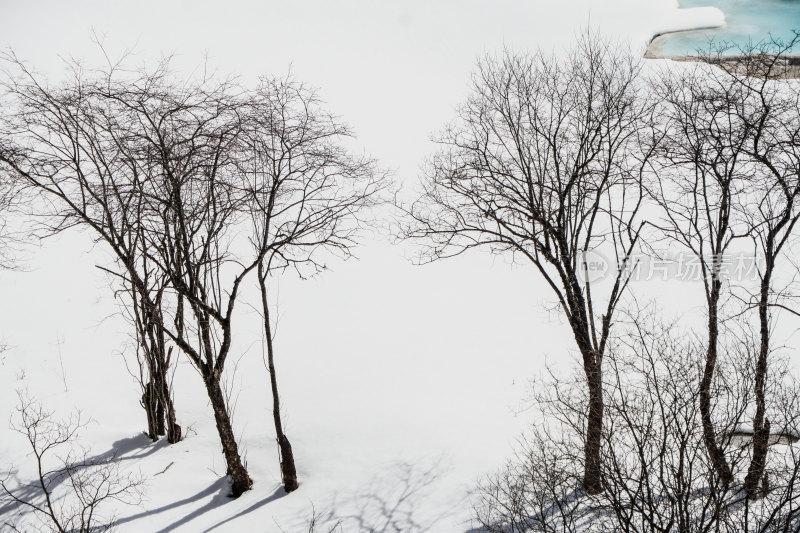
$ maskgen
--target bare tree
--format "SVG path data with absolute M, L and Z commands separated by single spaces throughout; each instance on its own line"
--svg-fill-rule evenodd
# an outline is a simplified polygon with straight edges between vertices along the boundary
M 169 283 L 170 304 L 163 301 L 154 315 L 167 337 L 185 353 L 200 373 L 209 397 L 232 485 L 232 492 L 235 497 L 251 487 L 252 483 L 239 452 L 221 380 L 233 341 L 233 315 L 242 282 L 258 263 L 257 259 L 242 263 L 232 248 L 246 197 L 238 167 L 238 142 L 241 132 L 240 100 L 233 95 L 234 87 L 228 83 L 202 82 L 196 85 L 173 82 L 167 78 L 144 75 L 138 81 L 122 83 L 103 89 L 100 96 L 114 103 L 119 120 L 118 129 L 124 153 L 134 167 L 136 197 L 144 199 L 146 205 L 139 220 L 141 231 L 140 252 Z
M 772 41 L 753 45 L 743 50 L 738 62 L 733 66 L 728 65 L 725 69 L 734 85 L 745 94 L 746 99 L 736 118 L 744 122 L 748 129 L 748 142 L 746 147 L 753 169 L 749 187 L 749 200 L 743 210 L 747 220 L 754 249 L 761 262 L 758 272 L 760 283 L 756 295 L 747 303 L 758 311 L 760 341 L 754 376 L 755 410 L 753 420 L 752 461 L 745 480 L 745 489 L 751 499 L 760 497 L 763 493 L 759 488 L 763 478 L 770 435 L 770 423 L 766 410 L 767 406 L 766 387 L 768 381 L 771 331 L 771 309 L 778 307 L 788 309 L 781 301 L 787 292 L 777 287 L 776 268 L 795 232 L 800 215 L 800 92 L 797 85 L 785 80 L 787 65 L 785 58 L 800 40 L 800 33 L 788 42 Z
M 707 347 L 671 323 L 663 321 L 653 306 L 633 310 L 607 352 L 606 393 L 607 418 L 603 434 L 603 492 L 594 496 L 577 493 L 579 472 L 574 461 L 581 452 L 581 442 L 571 437 L 576 411 L 580 411 L 587 398 L 579 378 L 551 376 L 550 386 L 536 388 L 534 404 L 544 418 L 523 437 L 520 450 L 501 473 L 488 479 L 480 488 L 475 518 L 486 530 L 496 532 L 600 533 L 613 532 L 759 532 L 796 531 L 800 524 L 800 496 L 797 492 L 800 456 L 788 436 L 798 429 L 798 385 L 785 362 L 779 362 L 768 386 L 772 409 L 783 439 L 773 439 L 768 483 L 771 489 L 763 501 L 753 506 L 739 485 L 721 480 L 704 442 L 697 391 L 703 376 Z M 727 458 L 735 475 L 747 470 L 749 447 L 745 439 L 727 438 L 746 419 L 753 394 L 754 369 L 751 362 L 758 349 L 758 335 L 721 338 L 715 417 L 721 420 Z
M 741 207 L 751 172 L 746 150 L 749 130 L 739 117 L 744 103 L 744 95 L 740 86 L 730 83 L 730 78 L 722 71 L 700 64 L 687 70 L 663 72 L 653 83 L 654 92 L 663 103 L 658 109 L 656 162 L 658 167 L 648 187 L 650 195 L 661 209 L 662 221 L 656 224 L 670 243 L 678 243 L 693 255 L 701 271 L 707 311 L 707 343 L 706 358 L 699 390 L 699 402 L 704 440 L 716 472 L 724 483 L 733 481 L 731 469 L 720 446 L 712 414 L 712 390 L 718 353 L 722 306 L 725 300 L 723 272 L 727 254 L 734 240 L 747 236 L 745 224 L 741 219 Z
M 610 359 L 613 376 L 609 391 L 610 428 L 604 460 L 609 506 L 621 531 L 627 523 L 638 524 L 643 531 L 664 531 L 666 525 L 679 532 L 700 531 L 796 531 L 800 506 L 797 490 L 800 458 L 790 436 L 788 441 L 772 440 L 775 456 L 761 487 L 762 493 L 769 486 L 773 492 L 761 505 L 752 506 L 740 486 L 721 479 L 704 441 L 697 389 L 704 376 L 704 347 L 673 325 L 662 321 L 650 307 L 635 310 L 630 317 L 630 325 Z M 716 416 L 722 429 L 720 439 L 733 473 L 741 475 L 748 469 L 749 442 L 736 431 L 747 418 L 754 394 L 753 385 L 757 374 L 752 362 L 758 352 L 759 336 L 751 334 L 749 324 L 742 321 L 728 326 L 739 331 L 720 343 L 719 367 L 722 375 L 717 379 Z M 785 361 L 775 360 L 776 373 L 767 386 L 778 432 L 785 437 L 793 434 L 797 428 L 798 386 Z
M 291 266 L 303 277 L 324 270 L 323 254 L 332 252 L 349 257 L 365 210 L 381 200 L 380 193 L 386 185 L 385 177 L 370 158 L 352 156 L 342 142 L 353 136 L 350 129 L 336 117 L 325 111 L 315 92 L 290 78 L 263 78 L 248 102 L 246 125 L 241 141 L 245 155 L 242 169 L 247 177 L 248 206 L 252 223 L 252 241 L 256 257 L 266 345 L 266 359 L 273 401 L 273 419 L 279 451 L 283 483 L 287 493 L 295 490 L 298 484 L 291 444 L 283 428 L 275 362 L 274 332 L 270 310 L 268 284 L 269 277 Z
M 444 150 L 432 159 L 423 196 L 408 210 L 412 221 L 405 234 L 426 240 L 425 261 L 453 256 L 479 246 L 529 260 L 554 292 L 570 326 L 582 359 L 588 393 L 587 412 L 580 415 L 585 422 L 584 489 L 591 493 L 602 491 L 600 453 L 603 419 L 603 360 L 615 311 L 630 278 L 632 257 L 642 229 L 638 217 L 643 194 L 641 176 L 649 153 L 642 150 L 644 118 L 648 118 L 650 104 L 639 86 L 639 61 L 620 48 L 593 36 L 586 36 L 564 61 L 541 53 L 531 56 L 506 53 L 502 59 L 483 59 L 475 73 L 471 97 L 459 109 L 458 120 L 439 137 Z M 616 262 L 611 267 L 611 286 L 606 298 L 597 298 L 585 256 L 601 251 Z
M 83 426 L 79 412 L 66 421 L 55 420 L 53 413 L 23 393 L 18 393 L 17 421 L 11 427 L 26 438 L 35 462 L 36 480 L 28 484 L 10 482 L 10 474 L 0 481 L 0 495 L 7 507 L 16 506 L 19 512 L 30 511 L 40 520 L 35 530 L 63 533 L 91 533 L 114 530 L 114 516 L 103 513 L 104 508 L 111 502 L 135 504 L 140 500 L 141 481 L 133 476 L 122 474 L 113 456 L 91 458 L 76 449 L 78 433 Z M 4 522 L 14 531 L 28 531 L 21 523 Z
M 6 93 L 13 111 L 2 121 L 2 132 L 13 140 L 0 153 L 4 167 L 54 202 L 56 222 L 46 229 L 56 232 L 75 225 L 88 225 L 114 252 L 119 264 L 103 268 L 118 278 L 132 305 L 129 312 L 150 377 L 143 386 L 151 433 L 158 434 L 165 415 L 169 434 L 179 437 L 168 379 L 172 345 L 178 347 L 198 369 L 210 398 L 235 497 L 249 489 L 252 483 L 239 452 L 221 379 L 233 343 L 233 317 L 243 281 L 252 270 L 259 273 L 277 435 L 285 484 L 289 491 L 297 487 L 291 447 L 282 427 L 267 292 L 267 275 L 288 266 L 322 268 L 320 253 L 325 250 L 349 253 L 359 222 L 358 211 L 373 204 L 384 183 L 372 160 L 350 156 L 337 139 L 350 133 L 334 116 L 320 112 L 317 97 L 292 81 L 266 80 L 253 92 L 225 80 L 178 81 L 170 74 L 168 60 L 153 70 L 127 71 L 117 65 L 96 73 L 73 68 L 71 82 L 53 90 L 42 83 L 11 55 L 8 59 L 21 73 L 22 80 L 9 79 Z
M 160 323 L 151 319 L 160 315 L 151 294 L 158 289 L 150 285 L 147 272 L 139 269 L 143 265 L 141 221 L 144 205 L 143 199 L 136 194 L 137 169 L 123 149 L 119 119 L 111 100 L 97 97 L 114 82 L 115 65 L 104 72 L 86 73 L 77 63 L 69 66 L 69 80 L 60 86 L 53 87 L 33 73 L 12 53 L 0 57 L 7 68 L 3 81 L 4 114 L 0 122 L 3 140 L 0 144 L 0 168 L 17 184 L 39 194 L 29 211 L 38 220 L 45 235 L 54 235 L 73 227 L 88 228 L 94 241 L 104 242 L 114 254 L 116 265 L 99 266 L 121 280 L 123 290 L 128 290 L 134 307 L 143 303 L 147 308 L 138 308 L 156 329 L 155 338 L 160 337 Z M 146 411 L 155 400 L 168 411 L 168 435 L 171 443 L 180 439 L 180 430 L 175 420 L 172 396 L 166 376 L 168 371 L 164 350 L 156 354 L 149 335 L 141 335 L 137 328 L 136 333 L 147 363 L 148 382 L 154 382 L 149 402 L 144 402 Z M 151 79 L 164 75 L 162 70 Z
M 47 229 L 55 232 L 77 225 L 86 225 L 113 250 L 121 269 L 106 269 L 134 289 L 136 297 L 144 303 L 145 334 L 140 336 L 145 352 L 157 348 L 164 357 L 159 338 L 162 332 L 181 349 L 200 370 L 213 408 L 235 496 L 248 489 L 252 483 L 241 460 L 220 385 L 223 367 L 231 345 L 231 319 L 239 285 L 247 272 L 255 268 L 256 262 L 237 274 L 227 295 L 220 268 L 231 264 L 223 243 L 239 205 L 233 193 L 242 189 L 217 176 L 231 177 L 230 141 L 237 137 L 238 119 L 224 83 L 212 87 L 170 84 L 167 61 L 151 72 L 121 73 L 113 68 L 92 77 L 75 67 L 72 82 L 54 90 L 40 82 L 18 61 L 14 63 L 22 73 L 22 80 L 9 79 L 6 89 L 14 104 L 3 122 L 3 134 L 14 140 L 0 155 L 4 166 L 31 186 L 43 191 L 54 206 L 56 222 Z M 145 263 L 169 282 L 172 300 L 167 303 L 163 289 L 155 294 L 146 279 Z M 157 330 L 154 345 L 147 330 L 152 326 Z M 159 400 L 171 403 L 171 396 L 165 393 Z

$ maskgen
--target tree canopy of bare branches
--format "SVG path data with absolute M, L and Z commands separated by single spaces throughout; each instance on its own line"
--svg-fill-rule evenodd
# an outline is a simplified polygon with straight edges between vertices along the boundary
M 341 140 L 352 134 L 337 118 L 323 111 L 314 92 L 288 79 L 265 79 L 252 91 L 227 80 L 178 81 L 165 61 L 155 69 L 127 71 L 118 65 L 95 73 L 73 65 L 68 82 L 51 88 L 12 55 L 6 58 L 17 74 L 8 79 L 4 96 L 9 109 L 0 126 L 5 141 L 0 153 L 0 165 L 19 181 L 42 194 L 43 204 L 49 207 L 47 231 L 57 232 L 73 226 L 89 227 L 94 238 L 111 247 L 117 262 L 102 268 L 117 277 L 131 301 L 137 338 L 153 377 L 145 389 L 145 407 L 154 395 L 165 412 L 172 441 L 180 437 L 167 380 L 172 345 L 180 349 L 200 372 L 210 400 L 235 496 L 250 488 L 252 483 L 239 452 L 221 382 L 233 342 L 236 305 L 248 274 L 257 270 L 263 300 L 275 418 L 287 490 L 297 488 L 290 445 L 281 427 L 266 290 L 267 275 L 287 267 L 321 269 L 325 250 L 349 254 L 362 218 L 358 213 L 374 204 L 387 183 L 372 159 L 351 155 Z M 154 424 L 158 432 L 160 414 L 157 410 Z
M 602 362 L 616 308 L 628 283 L 632 258 L 642 227 L 638 217 L 643 195 L 641 176 L 649 153 L 643 150 L 644 121 L 651 107 L 639 84 L 639 61 L 612 44 L 589 34 L 563 60 L 541 53 L 530 55 L 507 53 L 500 59 L 487 58 L 480 62 L 474 78 L 471 98 L 459 108 L 457 120 L 437 139 L 443 149 L 430 161 L 422 197 L 408 209 L 412 221 L 406 235 L 422 239 L 425 243 L 424 260 L 434 260 L 455 255 L 479 246 L 529 261 L 553 291 L 569 323 L 582 358 L 589 394 L 585 425 L 584 488 L 590 492 L 600 491 L 600 445 L 603 415 Z M 611 283 L 606 295 L 599 295 L 588 272 L 586 255 L 602 251 L 610 260 Z

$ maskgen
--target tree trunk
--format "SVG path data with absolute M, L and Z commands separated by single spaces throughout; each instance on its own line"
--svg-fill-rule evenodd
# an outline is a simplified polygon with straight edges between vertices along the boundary
M 760 328 L 760 347 L 755 369 L 754 386 L 756 410 L 753 422 L 752 453 L 751 462 L 745 480 L 744 487 L 748 497 L 752 500 L 759 498 L 763 493 L 759 490 L 759 484 L 763 478 L 766 461 L 770 428 L 769 420 L 765 418 L 765 390 L 769 349 L 769 317 L 768 312 L 770 283 L 772 268 L 768 258 L 764 276 L 761 283 L 760 298 L 758 307 Z
M 282 482 L 287 493 L 294 491 L 298 488 L 298 481 L 292 448 L 289 440 L 283 430 L 280 412 L 280 403 L 274 359 L 274 349 L 267 294 L 265 275 L 262 264 L 259 264 L 258 271 L 259 283 L 261 291 L 265 333 L 267 348 L 267 362 L 270 378 L 270 382 L 273 401 L 273 419 L 279 451 L 280 466 L 282 478 Z
M 295 490 L 299 487 L 291 444 L 285 434 L 282 434 L 277 438 L 280 452 L 280 464 L 283 484 L 286 492 L 288 493 Z
M 173 444 L 181 440 L 181 427 L 177 424 L 174 406 L 169 381 L 169 373 L 172 350 L 171 346 L 168 351 L 164 332 L 161 322 L 162 318 L 160 311 L 161 299 L 159 295 L 153 304 L 143 293 L 137 292 L 138 296 L 136 303 L 139 307 L 139 312 L 136 316 L 139 329 L 139 343 L 144 354 L 150 379 L 147 386 L 153 407 L 153 426 L 156 437 L 167 434 L 168 443 Z
M 598 494 L 603 491 L 602 482 L 602 467 L 600 454 L 602 442 L 604 407 L 602 371 L 602 360 L 603 354 L 592 343 L 591 327 L 586 313 L 586 305 L 582 295 L 580 287 L 575 276 L 571 276 L 571 282 L 568 286 L 568 290 L 571 313 L 570 324 L 574 338 L 581 354 L 588 388 L 588 408 L 585 439 L 584 444 L 584 467 L 583 488 L 589 494 Z
M 161 375 L 159 378 L 159 393 L 163 414 L 164 412 L 167 439 L 170 445 L 180 441 L 182 437 L 182 430 L 181 426 L 177 424 L 174 406 L 169 385 L 165 376 Z
M 208 395 L 215 416 L 215 420 L 221 444 L 227 467 L 227 474 L 232 478 L 232 497 L 238 497 L 243 493 L 252 488 L 252 481 L 242 461 L 240 456 L 222 391 L 218 376 L 204 376 Z
M 583 291 L 574 272 L 569 272 L 564 281 L 570 324 L 576 344 L 581 354 L 588 391 L 588 408 L 584 449 L 584 466 L 583 489 L 589 494 L 598 494 L 603 492 L 602 477 L 601 451 L 604 409 L 602 370 L 603 349 L 608 332 L 606 327 L 599 344 L 592 344 L 593 333 L 589 318 L 591 310 L 583 296 Z M 569 257 L 563 257 L 562 262 L 569 264 Z M 562 249 L 569 249 L 566 244 L 562 243 Z
M 145 384 L 141 400 L 144 409 L 146 413 L 147 421 L 147 433 L 149 438 L 154 442 L 158 440 L 157 413 L 158 396 L 155 392 L 155 386 L 151 375 L 150 381 Z
M 158 378 L 157 382 L 160 401 L 163 414 L 165 418 L 167 439 L 170 445 L 180 441 L 182 437 L 182 430 L 181 426 L 177 424 L 174 405 L 169 384 L 169 363 L 171 359 L 172 347 L 169 348 L 169 353 L 165 358 L 163 346 L 160 346 L 158 350 Z
M 602 492 L 602 479 L 600 454 L 602 438 L 602 430 L 604 406 L 602 379 L 602 371 L 597 360 L 591 355 L 593 360 L 587 365 L 585 364 L 589 396 L 589 405 L 584 452 L 584 471 L 583 486 L 588 494 L 598 494 Z
M 156 399 L 155 424 L 156 433 L 158 436 L 162 436 L 166 434 L 165 423 L 165 411 L 162 399 L 161 389 L 162 389 L 160 377 L 157 377 L 153 384 L 153 394 Z
M 703 432 L 703 439 L 713 467 L 723 484 L 730 484 L 733 480 L 733 475 L 723 451 L 717 441 L 716 432 L 712 421 L 711 406 L 711 385 L 714 377 L 718 351 L 718 338 L 719 334 L 718 321 L 718 308 L 721 283 L 715 272 L 709 297 L 708 320 L 708 346 L 705 365 L 699 391 L 699 403 Z

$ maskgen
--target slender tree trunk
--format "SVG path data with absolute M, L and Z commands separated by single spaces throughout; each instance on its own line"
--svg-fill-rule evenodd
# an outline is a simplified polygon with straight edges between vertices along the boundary
M 222 390 L 217 375 L 203 376 L 211 405 L 214 412 L 215 420 L 221 444 L 227 467 L 227 474 L 232 478 L 232 496 L 237 497 L 246 491 L 252 489 L 252 481 L 241 459 Z
M 177 424 L 174 405 L 168 379 L 169 364 L 168 359 L 164 359 L 162 351 L 160 355 L 158 381 L 158 389 L 160 402 L 165 419 L 166 431 L 167 438 L 169 443 L 173 444 L 180 441 L 182 437 L 182 430 L 181 426 Z
M 155 301 L 151 301 L 148 294 L 134 286 L 131 290 L 136 308 L 135 319 L 139 346 L 144 356 L 149 378 L 142 399 L 148 418 L 148 433 L 154 441 L 166 433 L 169 443 L 173 444 L 181 440 L 181 428 L 176 421 L 175 411 L 169 381 L 169 376 L 172 348 L 167 353 L 167 344 L 161 321 L 160 307 L 161 303 L 161 296 L 159 292 Z
M 157 376 L 155 380 L 151 383 L 153 384 L 152 393 L 156 399 L 155 424 L 156 433 L 158 436 L 162 436 L 166 434 L 165 423 L 165 411 L 161 393 L 162 389 L 160 376 Z
M 708 345 L 705 365 L 699 391 L 699 403 L 703 432 L 703 439 L 713 467 L 722 482 L 726 484 L 733 482 L 733 476 L 729 465 L 723 451 L 718 443 L 715 429 L 713 424 L 711 410 L 711 386 L 714 376 L 718 353 L 718 343 L 719 329 L 718 310 L 721 285 L 715 269 L 713 276 L 709 297 L 708 320 Z
M 165 335 L 161 325 L 160 304 L 160 295 L 151 309 L 144 297 L 141 302 L 142 318 L 144 322 L 144 331 L 141 342 L 143 349 L 147 355 L 148 368 L 151 378 L 151 392 L 157 401 L 156 419 L 157 435 L 167 435 L 168 443 L 173 444 L 181 440 L 181 427 L 177 424 L 173 400 L 169 382 L 169 373 L 172 351 L 171 347 L 167 350 Z
M 167 439 L 170 444 L 174 444 L 178 442 L 182 439 L 182 428 L 177 422 L 173 402 L 170 396 L 167 405 L 166 416 L 167 428 Z M 162 391 L 165 397 L 170 394 L 169 388 L 164 388 Z
M 151 373 L 150 380 L 145 384 L 142 396 L 142 404 L 146 413 L 147 421 L 147 432 L 148 436 L 153 442 L 157 441 L 159 436 L 157 424 L 158 396 L 156 393 L 156 389 L 153 378 Z
M 258 270 L 259 283 L 261 291 L 265 333 L 267 348 L 267 362 L 270 378 L 271 389 L 273 401 L 273 419 L 279 451 L 280 466 L 282 477 L 282 482 L 287 493 L 294 491 L 298 488 L 297 474 L 291 444 L 283 430 L 280 412 L 280 400 L 274 363 L 274 349 L 267 294 L 265 275 L 263 265 L 259 263 Z
M 765 418 L 766 405 L 765 398 L 765 388 L 768 364 L 769 344 L 769 317 L 768 312 L 770 283 L 773 266 L 768 253 L 766 269 L 761 284 L 758 308 L 760 329 L 760 347 L 755 369 L 754 386 L 756 409 L 753 421 L 752 454 L 751 462 L 745 480 L 744 487 L 748 497 L 752 500 L 757 499 L 764 494 L 759 489 L 759 485 L 764 476 L 770 430 L 769 420 Z
M 602 474 L 600 454 L 601 447 L 604 406 L 602 376 L 602 370 L 598 359 L 594 353 L 588 355 L 592 360 L 585 366 L 589 396 L 589 405 L 584 452 L 584 470 L 583 487 L 590 494 L 598 494 L 602 492 Z
M 162 415 L 165 420 L 167 440 L 171 445 L 180 441 L 182 436 L 182 427 L 176 423 L 175 409 L 169 382 L 169 373 L 172 351 L 172 346 L 166 353 L 166 344 L 164 340 L 163 333 L 159 332 L 156 353 L 157 378 L 156 383 L 161 407 Z

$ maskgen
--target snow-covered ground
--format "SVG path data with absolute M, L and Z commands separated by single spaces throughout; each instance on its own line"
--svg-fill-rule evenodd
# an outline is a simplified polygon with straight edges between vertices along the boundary
M 143 434 L 144 414 L 135 402 L 139 393 L 121 358 L 131 344 L 105 275 L 93 266 L 108 259 L 101 246 L 93 247 L 87 235 L 76 230 L 27 250 L 24 271 L 0 272 L 0 337 L 11 349 L 0 356 L 0 468 L 19 467 L 22 480 L 32 476 L 23 440 L 5 428 L 19 389 L 26 387 L 46 405 L 65 413 L 76 407 L 94 421 L 82 435 L 95 454 L 118 453 L 125 466 L 146 478 L 146 498 L 140 507 L 119 507 L 120 531 L 302 531 L 313 509 L 344 519 L 349 530 L 459 532 L 471 530 L 469 494 L 479 477 L 503 464 L 517 435 L 531 420 L 516 409 L 528 393 L 528 379 L 543 370 L 546 359 L 555 364 L 573 357 L 573 343 L 547 289 L 530 269 L 479 253 L 424 267 L 411 265 L 411 245 L 393 245 L 381 235 L 367 236 L 356 261 L 339 262 L 317 279 L 302 281 L 288 275 L 279 280 L 277 358 L 288 434 L 295 449 L 301 487 L 287 497 L 281 487 L 268 400 L 268 377 L 262 363 L 259 316 L 246 304 L 258 301 L 252 287 L 239 307 L 236 346 L 226 370 L 238 395 L 234 422 L 256 485 L 238 500 L 227 499 L 223 463 L 206 395 L 190 363 L 182 360 L 175 383 L 177 413 L 187 438 L 177 445 L 151 444 Z M 113 52 L 133 46 L 137 61 L 175 52 L 177 65 L 189 72 L 205 61 L 225 73 L 240 73 L 247 82 L 259 74 L 292 71 L 297 78 L 319 87 L 329 107 L 355 127 L 361 145 L 406 184 L 414 184 L 422 161 L 433 150 L 429 136 L 452 117 L 454 107 L 464 96 L 476 56 L 505 47 L 563 49 L 588 25 L 628 42 L 640 54 L 654 33 L 719 23 L 716 9 L 678 10 L 675 0 L 534 0 L 242 2 L 145 2 L 98 2 L 0 2 L 0 45 L 9 46 L 46 76 L 59 77 L 61 56 L 101 60 L 89 36 L 92 28 Z M 701 303 L 681 301 L 687 310 Z

